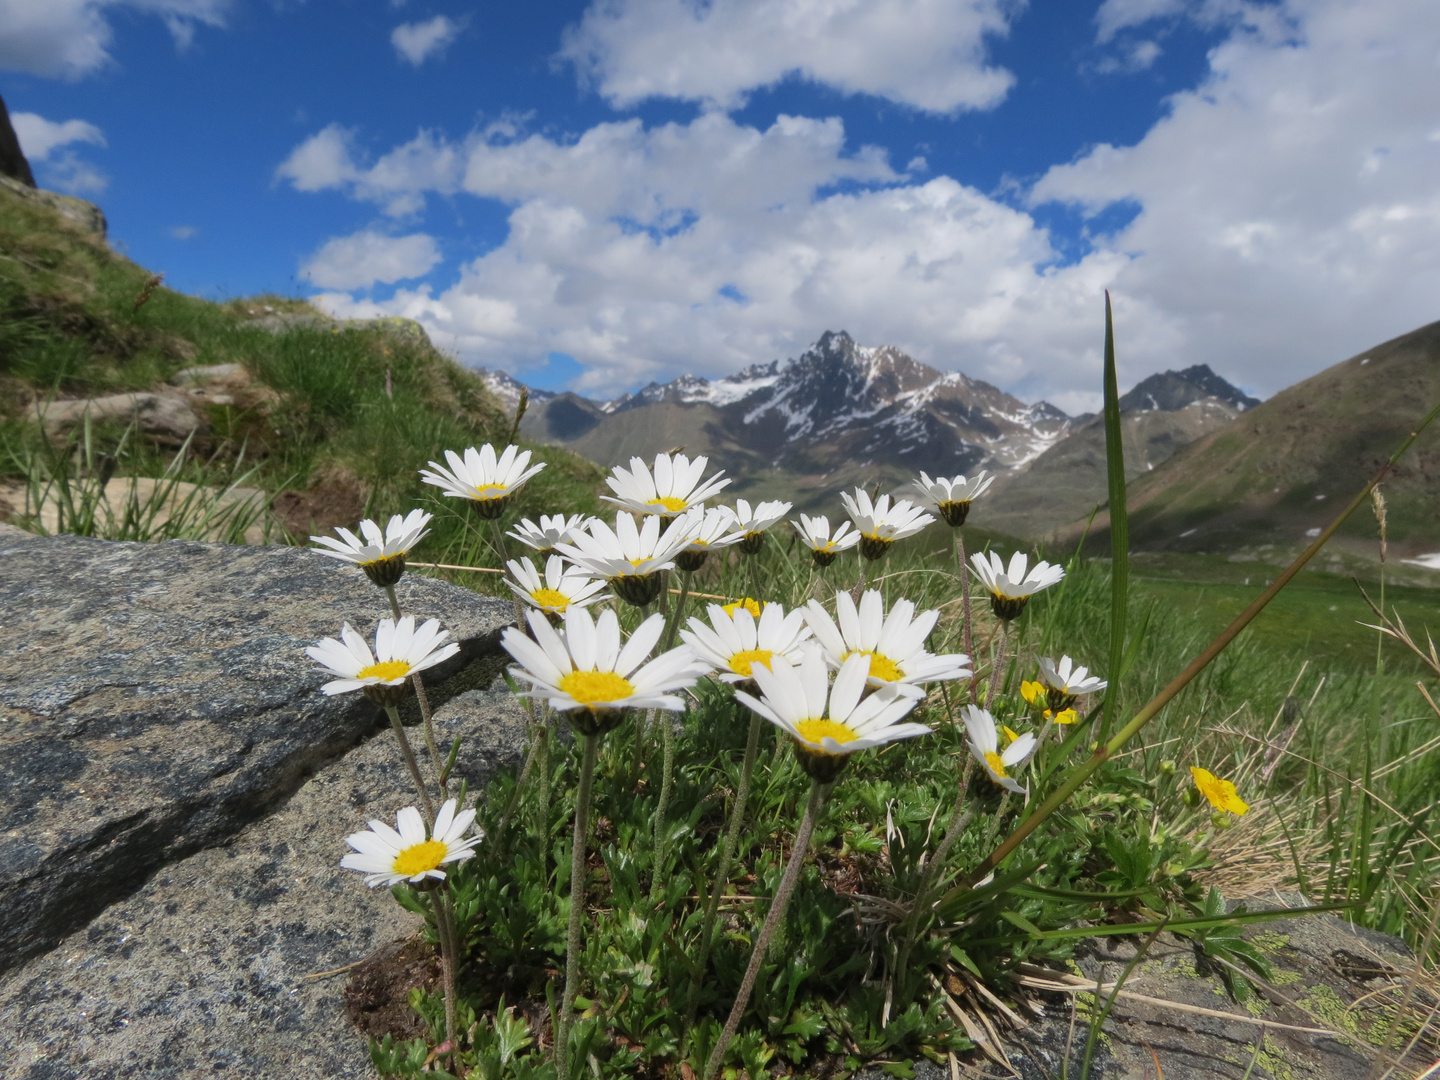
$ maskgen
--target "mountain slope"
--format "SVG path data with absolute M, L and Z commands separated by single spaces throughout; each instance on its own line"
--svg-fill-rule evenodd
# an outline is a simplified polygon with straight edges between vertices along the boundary
M 1022 471 L 1003 476 L 977 511 L 988 526 L 1022 537 L 1043 538 L 1087 515 L 1108 498 L 1104 420 L 1092 414 L 1075 418 L 1073 429 Z M 1213 373 L 1205 364 L 1151 375 L 1121 397 L 1123 442 L 1127 477 L 1131 481 L 1161 465 L 1180 448 L 1230 423 L 1242 412 L 1260 403 Z
M 1295 546 L 1305 542 L 1307 532 L 1324 526 L 1343 503 L 1368 480 L 1428 409 L 1440 402 L 1440 321 L 1363 352 L 1281 392 L 1220 429 L 1179 450 L 1168 462 L 1136 480 L 1129 492 L 1131 542 L 1137 547 L 1158 550 L 1224 550 L 1267 545 Z M 1440 430 L 1428 430 L 1384 485 L 1393 557 L 1440 549 Z M 1368 511 L 1354 515 L 1341 534 L 1354 543 L 1372 544 L 1376 525 Z M 1107 542 L 1107 522 L 1101 514 L 1091 535 L 1097 543 Z M 1074 521 L 1063 534 L 1078 538 L 1084 523 Z

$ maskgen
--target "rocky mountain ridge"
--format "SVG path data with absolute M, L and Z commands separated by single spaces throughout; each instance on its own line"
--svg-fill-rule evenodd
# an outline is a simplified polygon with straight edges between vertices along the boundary
M 522 430 L 532 438 L 566 446 L 603 465 L 683 446 L 691 453 L 706 453 L 740 480 L 734 491 L 817 503 L 848 483 L 900 484 L 919 470 L 950 474 L 984 468 L 1008 478 L 1028 473 L 1039 460 L 1095 421 L 1093 416 L 1071 417 L 1047 402 L 1026 403 L 992 385 L 959 372 L 944 372 L 914 359 L 895 346 L 860 346 L 845 331 L 827 331 L 798 358 L 755 364 L 720 380 L 688 375 L 606 401 L 594 401 L 575 394 L 531 390 Z M 1202 365 L 1148 377 L 1126 395 L 1126 408 L 1158 414 L 1147 423 L 1147 467 L 1256 402 Z M 524 386 L 505 372 L 481 372 L 490 390 L 513 410 Z

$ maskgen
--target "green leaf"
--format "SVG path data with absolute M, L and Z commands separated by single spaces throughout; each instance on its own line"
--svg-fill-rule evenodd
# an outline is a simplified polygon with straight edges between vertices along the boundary
M 1000 916 L 1027 933 L 1037 937 L 1043 936 L 1043 932 L 1033 922 L 1021 915 L 1011 910 L 1000 911 Z

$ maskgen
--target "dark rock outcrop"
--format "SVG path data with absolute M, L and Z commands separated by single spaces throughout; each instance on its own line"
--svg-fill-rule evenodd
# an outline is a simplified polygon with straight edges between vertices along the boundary
M 309 775 L 377 729 L 378 710 L 357 693 L 326 698 L 318 690 L 327 677 L 302 653 L 305 646 L 337 631 L 346 618 L 368 635 L 389 610 L 383 594 L 354 569 L 302 549 L 246 547 L 176 541 L 151 545 L 106 542 L 69 536 L 32 539 L 7 528 L 0 540 L 0 771 L 0 970 L 52 947 L 165 865 L 227 840 L 293 793 Z M 514 608 L 446 583 L 409 574 L 397 588 L 404 611 L 437 617 L 464 649 L 431 675 L 436 704 L 445 699 L 445 679 L 493 649 Z
M 309 1077 L 349 1080 L 374 1077 L 363 1038 L 346 1017 L 344 995 L 348 968 L 388 941 L 415 933 L 420 920 L 397 906 L 386 889 L 366 889 L 361 875 L 339 868 L 344 836 L 363 829 L 369 817 L 393 821 L 395 810 L 415 799 L 393 735 L 383 730 L 307 780 L 279 810 L 239 831 L 223 846 L 207 848 L 159 869 L 142 888 L 0 982 L 1 1079 L 23 1080 L 82 1075 L 100 1080 L 140 1077 L 177 1080 L 200 1076 Z M 436 711 L 441 738 L 465 736 L 455 775 L 469 779 L 472 793 L 523 752 L 524 716 L 500 681 L 495 689 L 465 691 Z
M 0 174 L 17 181 L 31 188 L 36 186 L 32 171 L 20 145 L 9 116 L 4 100 L 0 97 Z

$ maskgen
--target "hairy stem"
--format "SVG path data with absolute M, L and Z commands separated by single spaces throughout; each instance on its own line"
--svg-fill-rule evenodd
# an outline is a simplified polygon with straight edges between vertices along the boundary
M 1001 620 L 999 643 L 994 659 L 985 701 L 985 708 L 989 709 L 997 691 L 1007 659 L 1008 651 L 1010 620 Z
M 589 817 L 594 775 L 600 737 L 596 734 L 584 734 L 572 847 L 571 884 L 571 902 L 568 925 L 566 959 L 566 976 L 560 1014 L 555 1019 L 555 1042 L 561 1077 L 569 1077 L 568 1040 L 574 1003 L 579 991 L 579 969 L 581 934 L 584 917 L 585 876 Z
M 827 787 L 812 779 L 808 802 L 793 846 L 792 855 L 753 948 L 751 957 L 730 1013 L 705 1068 L 703 1080 L 713 1080 L 723 1063 L 726 1050 L 736 1034 L 750 997 L 771 938 L 783 915 L 799 878 Z
M 692 1022 L 697 1006 L 700 986 L 712 943 L 712 935 L 720 901 L 727 883 L 729 871 L 745 816 L 758 750 L 762 721 L 758 714 L 751 713 L 745 753 L 740 779 L 727 827 L 723 836 L 715 877 L 702 921 L 699 952 L 690 987 L 686 1027 Z
M 453 1067 L 458 1050 L 456 1028 L 456 982 L 458 963 L 458 941 L 448 888 L 443 887 L 433 893 L 438 935 L 440 939 L 445 1005 L 446 1039 L 450 1046 L 450 1059 Z
M 410 679 L 415 691 L 422 718 L 424 738 L 437 782 L 443 797 L 447 792 L 443 762 L 439 755 L 432 722 L 431 711 L 421 676 L 417 673 L 411 673 Z M 394 586 L 390 585 L 385 587 L 394 619 L 398 622 L 402 616 Z
M 384 706 L 390 720 L 402 753 L 410 772 L 426 814 L 428 824 L 433 825 L 435 818 L 435 810 L 414 754 L 403 728 L 397 707 L 392 706 Z
M 968 570 L 966 560 L 966 552 L 960 527 L 953 530 L 958 568 L 962 608 L 963 646 L 965 653 L 973 666 L 975 662 L 973 646 L 973 629 Z M 972 704 L 978 703 L 978 683 L 973 677 L 970 681 L 970 692 Z

